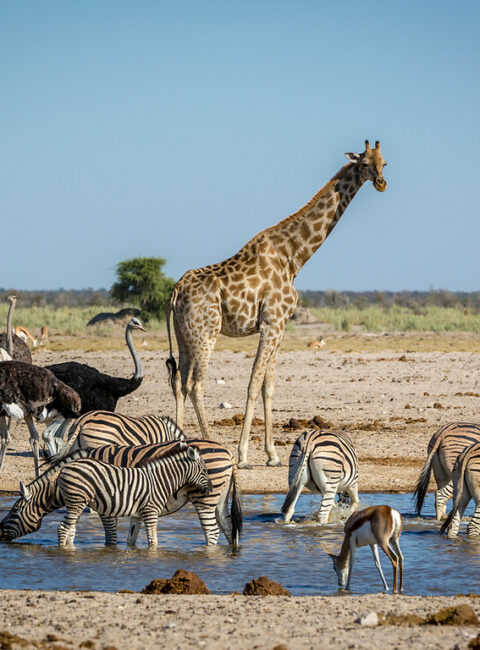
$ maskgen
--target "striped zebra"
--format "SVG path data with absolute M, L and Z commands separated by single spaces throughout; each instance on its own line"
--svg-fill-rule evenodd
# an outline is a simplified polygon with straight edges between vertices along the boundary
M 58 489 L 67 511 L 58 529 L 58 546 L 73 546 L 77 521 L 86 506 L 90 507 L 99 514 L 105 530 L 106 544 L 117 544 L 117 520 L 119 516 L 133 516 L 144 521 L 149 547 L 157 547 L 157 526 L 158 520 L 167 503 L 168 497 L 187 485 L 192 485 L 206 496 L 211 492 L 212 486 L 206 467 L 197 449 L 182 441 L 168 454 L 164 454 L 161 458 L 141 462 L 135 467 L 121 467 L 90 458 L 79 458 L 67 464 L 61 469 L 57 479 Z
M 216 544 L 221 529 L 229 544 L 238 545 L 242 524 L 242 517 L 237 467 L 229 450 L 221 444 L 212 441 L 189 439 L 189 444 L 198 450 L 206 466 L 213 488 L 209 495 L 204 495 L 190 485 L 169 498 L 161 516 L 172 514 L 190 501 L 195 507 L 208 545 Z M 118 447 L 111 445 L 91 450 L 78 450 L 52 466 L 26 487 L 20 485 L 22 495 L 12 507 L 10 511 L 0 523 L 0 539 L 15 539 L 38 530 L 45 515 L 64 506 L 57 484 L 58 473 L 63 466 L 77 458 L 92 458 L 120 466 L 134 466 L 167 453 L 177 445 L 176 440 L 171 442 L 148 445 Z M 135 544 L 139 529 L 138 519 L 131 522 L 128 543 Z M 232 493 L 231 511 L 227 510 L 230 492 Z
M 57 435 L 60 430 L 53 428 L 44 432 L 43 438 L 47 445 L 49 460 L 54 462 L 78 449 L 86 449 L 110 444 L 133 445 L 162 442 L 170 440 L 181 440 L 185 439 L 183 432 L 171 418 L 152 415 L 133 417 L 102 410 L 98 410 L 87 413 L 73 421 L 68 431 L 67 440 L 64 444 L 62 437 Z
M 420 516 L 430 480 L 432 469 L 437 486 L 435 493 L 435 500 L 436 520 L 439 521 L 445 517 L 447 501 L 452 497 L 453 491 L 452 473 L 456 459 L 463 450 L 480 441 L 480 425 L 475 423 L 455 422 L 446 425 L 438 429 L 429 441 L 427 452 L 427 457 L 419 476 L 413 497 L 416 503 L 416 513 Z
M 294 513 L 296 503 L 300 494 L 304 487 L 322 494 L 322 503 L 316 518 L 321 523 L 327 523 L 329 514 L 334 502 L 336 493 L 345 493 L 350 496 L 353 508 L 358 507 L 358 466 L 357 457 L 351 438 L 343 432 L 334 433 L 311 430 L 301 434 L 293 445 L 289 461 L 289 491 L 281 509 L 286 522 L 290 521 Z
M 470 500 L 473 498 L 476 506 L 475 511 L 467 527 L 467 534 L 470 536 L 480 536 L 480 443 L 476 443 L 463 451 L 458 457 L 455 463 L 452 474 L 453 484 L 453 507 L 440 530 L 440 535 L 448 530 L 447 537 L 452 538 L 457 536 L 461 519 Z

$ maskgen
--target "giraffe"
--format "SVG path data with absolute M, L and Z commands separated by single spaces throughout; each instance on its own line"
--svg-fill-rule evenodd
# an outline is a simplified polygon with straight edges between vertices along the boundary
M 386 164 L 381 154 L 379 141 L 371 149 L 367 139 L 363 154 L 345 153 L 349 162 L 302 208 L 277 224 L 258 233 L 234 256 L 222 262 L 186 272 L 175 285 L 167 309 L 167 321 L 170 355 L 166 363 L 176 402 L 176 418 L 178 426 L 183 427 L 185 398 L 189 395 L 193 404 L 203 437 L 208 437 L 209 431 L 204 405 L 204 381 L 209 360 L 219 334 L 235 337 L 247 336 L 259 331 L 259 343 L 248 386 L 247 401 L 238 450 L 240 469 L 251 469 L 247 461 L 248 442 L 255 402 L 261 389 L 264 407 L 265 447 L 269 466 L 281 465 L 274 446 L 272 436 L 272 405 L 275 367 L 280 343 L 287 323 L 294 311 L 297 301 L 297 295 L 293 282 L 298 272 L 329 235 L 352 199 L 365 181 L 371 180 L 376 190 L 383 192 L 387 184 L 383 177 L 383 168 Z M 170 329 L 170 315 L 171 311 L 179 352 L 178 368 L 173 356 Z

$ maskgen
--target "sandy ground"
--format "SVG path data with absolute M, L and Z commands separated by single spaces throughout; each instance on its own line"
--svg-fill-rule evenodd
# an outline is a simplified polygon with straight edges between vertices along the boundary
M 40 647 L 141 648 L 274 648 L 282 644 L 287 648 L 466 648 L 469 640 L 479 632 L 475 627 L 391 626 L 361 627 L 353 621 L 368 611 L 425 614 L 459 602 L 470 603 L 480 617 L 480 600 L 467 598 L 367 596 L 285 598 L 230 596 L 152 596 L 102 593 L 2 591 L 0 603 L 0 648 Z M 416 481 L 430 437 L 440 425 L 453 421 L 476 421 L 480 400 L 480 356 L 476 339 L 474 352 L 469 352 L 464 340 L 457 352 L 452 338 L 451 350 L 418 352 L 413 340 L 405 339 L 405 350 L 391 349 L 358 352 L 325 348 L 315 351 L 300 344 L 299 349 L 279 353 L 274 410 L 274 433 L 283 468 L 266 468 L 263 447 L 263 427 L 253 426 L 248 456 L 255 469 L 239 473 L 244 492 L 286 492 L 289 449 L 301 430 L 284 429 L 291 417 L 306 420 L 319 415 L 338 429 L 345 429 L 353 436 L 360 461 L 360 491 L 411 492 Z M 213 437 L 235 450 L 241 427 L 231 424 L 232 415 L 243 413 L 253 351 L 215 351 L 206 386 L 206 406 Z M 167 352 L 142 349 L 146 377 L 139 390 L 119 402 L 118 411 L 133 415 L 152 413 L 174 415 L 174 400 L 168 385 L 165 364 Z M 25 424 L 16 424 L 0 481 L 0 492 L 17 491 L 19 478 L 26 482 L 33 477 L 33 465 Z M 127 352 L 55 352 L 43 350 L 35 354 L 35 362 L 41 365 L 75 358 L 118 376 L 128 376 L 133 366 Z M 193 436 L 199 434 L 192 406 L 187 402 L 185 431 Z M 220 409 L 220 402 L 230 402 L 232 409 Z M 258 402 L 256 416 L 262 418 L 262 405 Z M 17 634 L 16 641 L 4 634 Z
M 361 491 L 408 492 L 412 490 L 425 457 L 428 441 L 438 427 L 452 421 L 477 421 L 480 402 L 480 352 L 411 352 L 415 342 L 405 338 L 405 351 L 380 350 L 373 352 L 329 351 L 328 345 L 319 351 L 304 349 L 280 353 L 277 365 L 276 390 L 273 405 L 274 433 L 278 454 L 283 464 L 282 468 L 267 468 L 265 462 L 263 425 L 253 426 L 249 448 L 249 462 L 254 465 L 253 471 L 240 471 L 242 489 L 247 493 L 286 492 L 288 488 L 287 468 L 291 446 L 302 430 L 284 429 L 290 418 L 308 420 L 318 414 L 335 429 L 344 429 L 353 437 L 359 458 L 359 486 Z M 213 437 L 220 442 L 226 443 L 235 454 L 241 427 L 232 422 L 232 415 L 242 414 L 245 407 L 247 385 L 253 361 L 253 352 L 236 352 L 225 350 L 213 354 L 205 388 L 207 413 Z M 145 379 L 137 391 L 119 401 L 116 411 L 131 415 L 151 413 L 175 416 L 175 402 L 167 381 L 166 352 L 143 349 L 141 353 L 145 367 Z M 16 423 L 0 480 L 0 491 L 18 491 L 18 481 L 33 479 L 33 463 L 25 423 Z M 47 350 L 36 353 L 34 362 L 40 365 L 68 360 L 82 361 L 117 376 L 129 376 L 133 365 L 126 351 L 95 352 L 52 352 Z M 190 436 L 199 436 L 199 430 L 191 403 L 187 400 L 185 430 Z M 256 416 L 263 419 L 262 403 L 260 398 L 257 403 Z M 220 409 L 221 402 L 231 403 L 232 409 Z M 226 383 L 215 383 L 222 378 Z
M 414 626 L 380 625 L 373 627 L 360 626 L 355 620 L 367 612 L 428 615 L 444 607 L 468 603 L 480 616 L 480 600 L 463 597 L 395 597 L 386 595 L 331 597 L 173 596 L 148 596 L 137 594 L 115 594 L 80 592 L 27 592 L 3 591 L 0 607 L 0 648 L 94 648 L 99 650 L 156 648 L 255 649 L 264 650 L 354 648 L 360 650 L 392 648 L 439 648 L 443 649 L 466 648 L 470 640 L 478 634 L 478 626 Z M 7 646 L 8 634 L 17 636 L 17 642 Z

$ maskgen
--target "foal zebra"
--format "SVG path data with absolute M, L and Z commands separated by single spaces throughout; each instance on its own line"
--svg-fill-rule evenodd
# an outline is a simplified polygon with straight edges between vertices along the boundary
M 191 447 L 184 442 L 180 442 L 176 449 L 158 459 L 140 462 L 136 467 L 120 467 L 90 458 L 79 458 L 67 464 L 61 469 L 57 480 L 59 493 L 67 509 L 66 514 L 58 529 L 58 546 L 73 545 L 76 529 L 76 522 L 87 505 L 99 514 L 105 529 L 106 544 L 117 544 L 117 517 L 122 516 L 131 516 L 144 520 L 149 547 L 157 547 L 157 523 L 169 497 L 185 486 L 190 484 L 206 496 L 211 492 L 212 486 L 206 467 L 197 449 Z
M 354 510 L 358 505 L 358 465 L 357 456 L 351 439 L 346 433 L 340 432 L 336 433 L 311 430 L 301 434 L 295 442 L 290 455 L 289 464 L 289 491 L 281 509 L 285 517 L 285 522 L 289 522 L 294 514 L 295 505 L 302 490 L 305 486 L 314 492 L 320 492 L 322 496 L 321 506 L 316 517 L 320 523 L 327 523 L 329 514 L 334 503 L 336 493 L 347 493 L 351 498 L 351 505 Z
M 420 473 L 414 493 L 417 515 L 420 516 L 431 475 L 432 469 L 437 485 L 435 497 L 436 520 L 440 521 L 445 515 L 447 502 L 452 497 L 453 489 L 452 474 L 455 462 L 460 454 L 474 443 L 480 442 L 480 424 L 460 422 L 453 422 L 438 429 L 430 440 L 427 452 L 427 458 Z
M 196 510 L 208 545 L 216 544 L 221 529 L 229 544 L 238 545 L 242 524 L 242 517 L 237 467 L 229 450 L 220 443 L 202 440 L 189 440 L 190 445 L 197 448 L 206 466 L 213 488 L 209 495 L 204 495 L 192 486 L 185 487 L 169 498 L 161 516 L 172 514 L 191 500 Z M 78 450 L 49 468 L 37 479 L 25 487 L 21 484 L 21 498 L 17 500 L 9 512 L 0 523 L 0 540 L 11 540 L 38 530 L 45 515 L 64 506 L 57 484 L 58 473 L 63 466 L 77 458 L 91 458 L 120 466 L 129 466 L 134 467 L 139 463 L 158 458 L 174 449 L 178 441 L 157 444 L 119 447 L 111 445 L 91 450 Z M 139 520 L 133 520 L 127 544 L 135 544 L 139 529 Z M 227 511 L 230 491 L 232 493 L 231 512 Z
M 452 509 L 440 530 L 440 535 L 448 530 L 447 537 L 452 538 L 457 537 L 460 522 L 466 507 L 472 497 L 476 503 L 475 511 L 467 528 L 467 534 L 470 536 L 480 536 L 480 443 L 477 443 L 464 450 L 458 457 L 455 463 L 452 475 L 453 483 L 453 505 Z
M 66 428 L 49 428 L 44 432 L 43 437 L 48 449 L 49 462 L 54 462 L 64 457 L 77 449 L 95 448 L 104 445 L 112 444 L 123 445 L 139 445 L 147 442 L 154 443 L 163 442 L 169 440 L 181 440 L 185 439 L 183 432 L 171 418 L 152 415 L 133 417 L 102 410 L 98 410 L 87 413 L 73 421 L 68 431 L 67 440 L 64 444 L 62 436 Z

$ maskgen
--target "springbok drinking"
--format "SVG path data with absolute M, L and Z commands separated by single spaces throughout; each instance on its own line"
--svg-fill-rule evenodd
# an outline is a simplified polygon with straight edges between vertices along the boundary
M 400 513 L 387 505 L 369 506 L 351 515 L 346 522 L 344 528 L 345 535 L 339 556 L 328 553 L 332 559 L 334 568 L 337 574 L 339 587 L 349 591 L 354 561 L 354 556 L 357 548 L 363 546 L 370 545 L 373 555 L 375 564 L 383 581 L 385 591 L 388 591 L 388 586 L 383 573 L 378 553 L 378 545 L 392 562 L 393 570 L 393 593 L 397 594 L 397 580 L 398 570 L 400 566 L 399 591 L 403 592 L 403 557 L 399 544 L 399 539 L 402 529 L 402 521 Z

